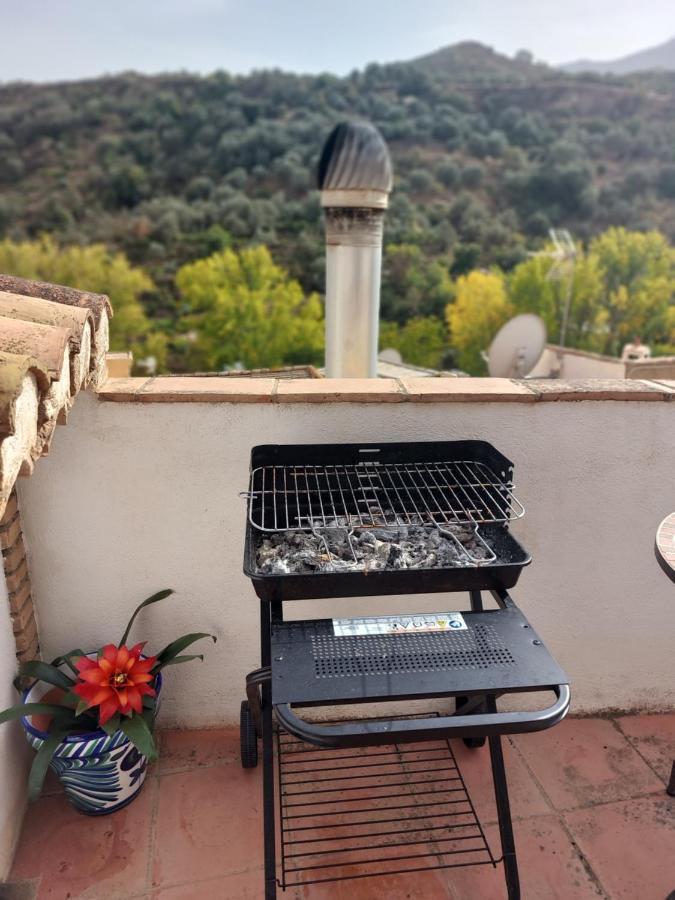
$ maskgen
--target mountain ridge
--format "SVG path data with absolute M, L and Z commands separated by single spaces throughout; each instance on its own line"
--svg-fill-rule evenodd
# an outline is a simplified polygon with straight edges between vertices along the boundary
M 587 72 L 621 75 L 658 70 L 675 71 L 675 36 L 662 43 L 612 60 L 603 61 L 584 59 L 578 60 L 559 66 L 562 71 L 571 74 Z

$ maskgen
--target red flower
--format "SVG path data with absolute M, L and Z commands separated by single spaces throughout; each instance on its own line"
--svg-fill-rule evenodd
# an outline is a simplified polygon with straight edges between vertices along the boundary
M 112 644 L 106 645 L 97 659 L 81 656 L 75 665 L 79 673 L 79 681 L 72 690 L 87 702 L 87 708 L 99 706 L 99 724 L 104 725 L 117 711 L 130 716 L 133 712 L 142 713 L 142 695 L 155 696 L 155 691 L 150 685 L 154 678 L 150 671 L 156 662 L 156 657 L 141 658 L 141 652 L 144 644 L 140 643 L 129 649 L 124 644 L 119 648 Z

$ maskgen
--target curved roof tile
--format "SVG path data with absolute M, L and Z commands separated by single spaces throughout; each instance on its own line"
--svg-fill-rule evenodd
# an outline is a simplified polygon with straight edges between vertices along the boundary
M 3 512 L 17 476 L 32 471 L 33 462 L 48 451 L 58 421 L 63 422 L 78 390 L 86 386 L 98 386 L 106 376 L 105 356 L 108 348 L 108 323 L 112 310 L 107 296 L 0 274 L 0 517 Z
M 90 308 L 81 308 L 11 293 L 0 290 L 0 316 L 47 325 L 65 328 L 71 333 L 71 346 L 78 348 L 71 355 L 71 376 L 74 384 L 78 389 L 83 387 L 89 379 L 89 373 L 94 320 Z
M 109 319 L 114 314 L 109 299 L 106 295 L 83 291 L 68 287 L 39 281 L 33 281 L 15 276 L 0 274 L 0 290 L 16 294 L 43 299 L 72 306 L 89 308 L 94 316 L 95 324 L 98 329 L 101 318 L 105 316 Z
M 38 359 L 48 370 L 52 381 L 59 381 L 65 378 L 70 382 L 70 351 L 75 349 L 72 339 L 72 333 L 69 329 L 0 315 L 0 350 L 10 353 L 30 355 Z M 73 392 L 77 389 L 73 385 Z
M 33 281 L 15 276 L 0 274 L 0 290 L 14 294 L 41 299 L 77 308 L 89 309 L 93 317 L 94 325 L 92 336 L 92 351 L 90 361 L 90 384 L 95 388 L 105 380 L 105 357 L 109 343 L 109 320 L 112 316 L 113 312 L 109 299 L 106 295 L 89 292 L 39 281 Z
M 32 375 L 41 394 L 46 393 L 50 385 L 50 378 L 46 367 L 33 357 L 28 355 L 9 353 L 0 351 L 0 437 L 13 434 L 16 430 L 16 401 L 20 394 L 26 376 Z

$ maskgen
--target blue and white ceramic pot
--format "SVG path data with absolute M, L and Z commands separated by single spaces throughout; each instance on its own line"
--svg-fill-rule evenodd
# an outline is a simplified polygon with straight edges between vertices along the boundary
M 57 775 L 71 804 L 80 812 L 91 815 L 103 815 L 111 813 L 129 804 L 139 792 L 145 780 L 148 761 L 121 730 L 109 736 L 102 730 L 68 736 L 61 742 L 49 766 Z M 48 737 L 47 733 L 35 727 L 31 717 L 22 717 L 21 721 L 29 743 L 37 751 Z M 23 696 L 24 703 L 39 702 L 52 686 L 37 681 Z M 158 673 L 154 687 L 159 698 L 162 680 Z

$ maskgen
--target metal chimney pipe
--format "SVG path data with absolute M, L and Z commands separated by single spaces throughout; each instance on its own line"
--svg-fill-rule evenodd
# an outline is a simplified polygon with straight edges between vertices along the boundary
M 384 216 L 393 179 L 392 164 L 385 141 L 375 127 L 365 122 L 345 122 L 336 126 L 325 143 L 319 164 L 318 180 L 325 217 L 326 243 L 326 377 L 377 377 L 377 364 L 382 246 Z

